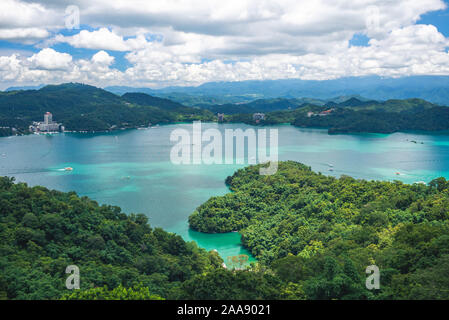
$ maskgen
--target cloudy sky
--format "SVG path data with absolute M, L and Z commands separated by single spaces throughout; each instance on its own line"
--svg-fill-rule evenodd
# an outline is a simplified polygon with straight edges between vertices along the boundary
M 0 90 L 10 86 L 35 85 L 45 83 L 80 82 L 101 86 L 118 85 L 157 87 L 172 85 L 196 85 L 211 81 L 231 81 L 290 78 L 313 79 L 332 79 L 348 76 L 377 75 L 391 77 L 411 75 L 449 75 L 449 11 L 444 0 L 269 0 L 41 0 L 0 0 Z

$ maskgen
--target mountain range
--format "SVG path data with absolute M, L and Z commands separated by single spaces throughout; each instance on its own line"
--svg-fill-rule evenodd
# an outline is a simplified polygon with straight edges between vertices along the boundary
M 359 95 L 372 100 L 402 99 L 417 98 L 423 99 L 439 105 L 449 105 L 449 76 L 413 76 L 398 78 L 385 78 L 377 76 L 368 77 L 352 77 L 321 81 L 293 79 L 281 80 L 261 80 L 234 82 L 212 82 L 193 87 L 168 87 L 160 89 L 140 88 L 117 86 L 104 88 L 119 95 L 128 92 L 142 92 L 157 96 L 169 98 L 181 103 L 193 105 L 192 100 L 197 100 L 198 104 L 206 102 L 208 104 L 220 104 L 240 102 L 247 102 L 259 99 L 276 98 L 302 98 L 321 99 L 326 100 L 334 97 Z M 201 101 L 201 96 L 206 101 Z
M 37 90 L 21 90 L 0 92 L 0 136 L 28 132 L 28 126 L 34 121 L 41 121 L 44 113 L 50 111 L 54 115 L 54 120 L 61 123 L 70 131 L 106 131 L 127 128 L 146 127 L 150 124 L 158 124 L 197 120 L 206 121 L 217 121 L 216 113 L 225 113 L 224 122 L 244 123 L 261 125 L 287 123 L 303 127 L 315 127 L 328 128 L 329 132 L 338 133 L 363 132 L 377 132 L 388 133 L 407 130 L 415 130 L 436 131 L 449 129 L 449 108 L 432 103 L 422 99 L 392 99 L 384 101 L 373 100 L 356 96 L 342 96 L 331 99 L 291 98 L 272 98 L 258 99 L 244 103 L 212 104 L 200 104 L 194 108 L 172 100 L 138 92 L 127 92 L 121 96 L 93 86 L 76 83 L 68 83 L 60 85 L 49 85 Z M 259 122 L 254 121 L 253 114 L 257 112 L 266 113 L 266 117 Z M 320 115 L 324 110 L 326 117 L 312 117 L 308 114 Z
M 133 93 L 126 94 L 122 97 L 97 87 L 76 83 L 68 83 L 59 85 L 49 85 L 37 90 L 24 90 L 0 92 L 0 125 L 3 129 L 16 128 L 20 132 L 26 133 L 32 121 L 42 121 L 44 113 L 48 111 L 52 113 L 55 121 L 63 123 L 66 129 L 72 131 L 105 131 L 117 128 L 133 128 L 153 124 L 197 120 L 210 120 L 214 117 L 211 112 L 202 109 L 187 107 L 169 100 L 150 96 L 145 94 Z M 8 130 L 0 135 L 8 135 L 12 132 Z

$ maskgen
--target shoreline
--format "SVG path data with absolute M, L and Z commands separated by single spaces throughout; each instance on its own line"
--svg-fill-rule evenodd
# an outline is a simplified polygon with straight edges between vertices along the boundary
M 227 233 L 233 233 L 235 234 L 235 231 L 233 232 L 232 231 L 224 233 L 219 233 L 215 232 L 211 233 L 202 232 L 190 227 L 190 225 L 188 225 L 189 230 L 197 232 L 200 232 L 201 234 L 210 235 L 213 237 L 224 235 Z M 113 132 L 127 131 L 133 129 L 139 129 L 137 128 L 125 128 L 122 130 L 118 130 L 102 132 L 90 132 L 90 134 L 94 134 L 91 136 L 105 134 L 113 134 Z M 323 135 L 325 135 L 324 129 L 320 128 L 298 128 L 299 130 L 295 129 L 291 131 L 296 131 L 301 132 L 302 130 L 311 132 L 314 131 L 319 132 L 317 131 L 322 132 Z M 164 126 L 166 130 L 170 131 L 170 127 L 168 129 L 167 126 L 169 126 L 175 127 L 179 124 L 189 124 L 192 122 L 183 122 L 179 123 L 168 123 L 161 125 L 157 125 L 160 127 Z M 218 122 L 204 122 L 204 124 L 210 124 L 217 125 L 217 123 Z M 63 133 L 72 133 L 77 134 L 82 133 L 84 132 L 75 132 L 67 131 Z M 242 242 L 240 242 L 241 249 L 242 248 L 248 249 L 248 248 L 244 246 Z M 254 126 L 246 124 L 244 125 L 248 127 L 249 128 L 254 127 Z M 239 123 L 237 123 L 224 123 L 226 124 L 235 125 Z M 233 191 L 229 190 L 229 186 L 227 186 L 228 192 L 232 192 Z M 188 222 L 188 218 L 187 218 L 182 222 Z M 273 127 L 278 127 L 278 125 L 270 125 Z M 296 126 L 291 125 L 289 126 L 297 128 Z M 393 176 L 390 180 L 395 180 Z M 289 133 L 291 129 L 287 129 Z M 80 134 L 79 136 L 81 137 L 84 135 Z M 45 137 L 45 134 L 37 134 L 40 135 L 44 135 Z M 412 182 L 410 183 L 405 183 L 408 184 L 413 184 Z M 155 126 L 147 128 L 155 128 L 153 127 Z M 285 124 L 283 127 L 286 128 Z M 404 144 L 405 142 L 405 137 L 404 139 Z M 379 180 L 377 179 L 372 179 L 375 180 Z M 42 141 L 43 143 L 43 140 L 39 140 Z M 126 211 L 129 212 L 129 210 Z
M 208 121 L 204 121 L 203 124 L 241 124 L 256 128 L 259 127 L 266 127 L 289 126 L 299 129 L 306 130 L 306 129 L 327 131 L 327 134 L 331 136 L 344 135 L 381 135 L 406 134 L 429 135 L 434 135 L 449 136 L 449 130 L 438 130 L 434 131 L 430 130 L 409 130 L 389 132 L 334 132 L 329 133 L 330 128 L 320 127 L 308 127 L 296 126 L 290 123 L 268 124 L 253 124 L 242 122 L 226 122 Z M 113 133 L 122 131 L 137 130 L 147 130 L 161 126 L 166 126 L 182 124 L 190 124 L 195 121 L 182 122 L 159 123 L 149 127 L 138 127 L 116 128 L 109 130 L 90 131 L 86 130 L 66 130 L 62 132 L 50 132 L 36 133 L 29 132 L 4 136 L 1 136 L 0 138 L 5 138 L 17 136 L 42 135 L 54 135 L 64 133 L 87 134 L 102 134 Z

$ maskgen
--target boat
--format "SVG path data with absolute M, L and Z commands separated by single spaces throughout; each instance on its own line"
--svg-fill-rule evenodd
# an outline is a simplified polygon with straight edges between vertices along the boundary
M 396 172 L 396 175 L 401 175 L 401 173 L 400 172 Z
M 67 171 L 73 171 L 73 168 L 71 167 L 65 167 L 64 170 Z

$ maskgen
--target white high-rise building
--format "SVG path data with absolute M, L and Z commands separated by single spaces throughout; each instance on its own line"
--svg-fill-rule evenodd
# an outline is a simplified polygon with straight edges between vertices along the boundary
M 42 122 L 34 122 L 32 126 L 30 126 L 30 131 L 33 132 L 51 132 L 64 131 L 64 127 L 59 123 L 53 121 L 51 112 L 48 112 L 44 114 L 44 121 Z
M 44 124 L 48 124 L 47 125 L 52 123 L 53 122 L 52 119 L 52 114 L 50 112 L 46 112 L 46 114 L 44 116 Z

